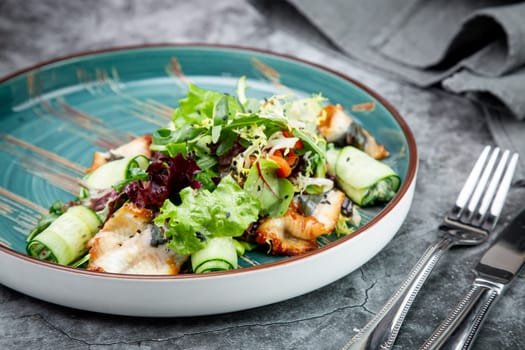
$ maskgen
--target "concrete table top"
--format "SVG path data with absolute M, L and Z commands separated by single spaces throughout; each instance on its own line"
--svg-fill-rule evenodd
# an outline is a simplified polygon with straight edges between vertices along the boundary
M 81 51 L 134 44 L 170 42 L 177 43 L 195 42 L 232 44 L 260 48 L 288 54 L 325 65 L 361 81 L 383 95 L 405 118 L 415 135 L 420 155 L 419 171 L 414 202 L 405 223 L 385 249 L 357 271 L 323 288 L 300 297 L 251 310 L 206 317 L 153 319 L 112 316 L 66 308 L 37 300 L 0 285 L 0 349 L 311 349 L 338 349 L 381 308 L 437 234 L 434 229 L 455 198 L 475 158 L 484 145 L 493 143 L 481 107 L 470 100 L 435 89 L 422 90 L 334 52 L 333 47 L 288 5 L 277 2 L 229 0 L 217 1 L 130 1 L 122 0 L 100 1 L 28 1 L 4 0 L 0 4 L 0 77 L 41 61 Z M 472 269 L 487 245 L 477 247 L 452 249 L 441 261 L 416 300 L 401 330 L 394 349 L 417 349 L 456 303 L 474 277 Z M 506 292 L 490 314 L 473 349 L 525 349 L 525 279 L 519 278 Z M 512 188 L 499 227 L 503 226 L 523 205 L 524 188 Z

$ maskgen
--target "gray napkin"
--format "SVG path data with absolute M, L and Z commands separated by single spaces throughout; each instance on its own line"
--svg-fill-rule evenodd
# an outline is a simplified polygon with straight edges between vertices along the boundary
M 438 85 L 451 92 L 465 94 L 484 104 L 489 127 L 497 143 L 521 153 L 521 174 L 525 176 L 525 3 L 514 1 L 490 0 L 462 0 L 458 1 L 440 0 L 330 0 L 326 1 L 310 0 L 288 0 L 340 49 L 348 55 L 423 87 Z

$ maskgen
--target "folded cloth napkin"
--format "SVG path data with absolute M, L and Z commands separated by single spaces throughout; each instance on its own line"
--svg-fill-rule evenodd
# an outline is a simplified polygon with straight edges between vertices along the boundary
M 521 175 L 525 175 L 525 3 L 516 1 L 492 0 L 460 0 L 456 1 L 440 0 L 331 0 L 327 1 L 307 0 L 287 0 L 294 6 L 344 53 L 423 87 L 438 85 L 455 93 L 462 93 L 477 99 L 486 106 L 488 124 L 497 143 L 504 147 L 508 147 L 521 153 Z

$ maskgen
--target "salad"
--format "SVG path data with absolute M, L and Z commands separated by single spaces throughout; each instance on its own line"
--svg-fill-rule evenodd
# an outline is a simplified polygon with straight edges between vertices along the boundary
M 27 251 L 30 256 L 68 266 L 83 267 L 93 271 L 135 274 L 159 274 L 204 273 L 238 268 L 238 257 L 250 250 L 259 249 L 273 255 L 297 255 L 317 248 L 319 236 L 335 233 L 339 235 L 351 234 L 359 224 L 358 207 L 391 200 L 400 186 L 400 177 L 381 160 L 389 155 L 384 146 L 378 144 L 372 135 L 356 123 L 340 105 L 332 105 L 319 94 L 305 99 L 287 95 L 278 95 L 259 100 L 246 95 L 246 81 L 243 76 L 238 82 L 236 97 L 189 84 L 187 96 L 180 100 L 169 125 L 114 149 L 94 154 L 92 165 L 82 179 L 78 197 L 67 203 L 56 201 L 27 237 Z

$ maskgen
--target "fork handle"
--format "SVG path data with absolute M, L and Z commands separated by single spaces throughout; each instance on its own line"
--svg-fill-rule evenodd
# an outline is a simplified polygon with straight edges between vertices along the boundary
M 375 350 L 379 349 L 384 350 L 391 349 L 394 343 L 406 315 L 421 287 L 427 279 L 433 269 L 443 253 L 453 245 L 453 240 L 447 237 L 443 237 L 434 242 L 425 252 L 410 272 L 407 278 L 379 312 L 374 317 L 371 321 L 342 348 L 342 350 Z
M 498 283 L 487 281 L 481 278 L 477 278 L 471 286 L 469 290 L 455 308 L 420 348 L 419 350 L 436 350 L 440 349 L 445 350 L 466 350 L 470 349 L 485 318 L 495 301 L 497 300 L 503 289 L 503 285 Z

